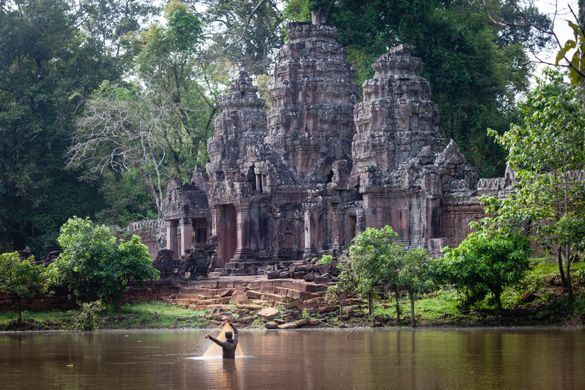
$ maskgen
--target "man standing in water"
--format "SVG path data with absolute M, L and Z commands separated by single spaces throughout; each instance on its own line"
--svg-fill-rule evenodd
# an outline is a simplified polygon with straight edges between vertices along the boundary
M 226 341 L 224 342 L 221 341 L 208 334 L 204 338 L 211 340 L 222 348 L 223 352 L 223 359 L 235 359 L 235 353 L 238 341 L 238 331 L 228 319 L 227 324 L 233 329 L 233 335 L 231 331 L 226 331 L 225 334 Z

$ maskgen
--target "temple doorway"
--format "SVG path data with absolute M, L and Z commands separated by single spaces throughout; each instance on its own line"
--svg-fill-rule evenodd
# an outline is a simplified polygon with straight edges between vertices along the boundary
M 236 210 L 234 204 L 216 205 L 217 219 L 217 224 L 216 228 L 218 241 L 217 256 L 217 266 L 222 267 L 233 257 L 237 246 L 237 229 Z

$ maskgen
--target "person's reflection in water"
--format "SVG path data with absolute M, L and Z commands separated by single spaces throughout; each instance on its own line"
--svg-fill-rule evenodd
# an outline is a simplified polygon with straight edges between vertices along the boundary
M 222 363 L 223 363 L 223 370 L 222 374 L 223 378 L 223 384 L 225 389 L 231 389 L 236 388 L 237 381 L 236 374 L 236 364 L 234 359 L 224 359 Z

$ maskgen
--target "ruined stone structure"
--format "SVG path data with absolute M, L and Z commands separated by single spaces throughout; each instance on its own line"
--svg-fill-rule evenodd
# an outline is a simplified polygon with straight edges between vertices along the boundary
M 390 50 L 374 63 L 375 76 L 363 84 L 363 100 L 356 104 L 357 87 L 352 83 L 352 70 L 345 58 L 344 50 L 336 40 L 337 32 L 316 14 L 312 23 L 290 23 L 288 32 L 290 40 L 280 51 L 269 93 L 271 108 L 267 111 L 246 71 L 241 71 L 220 104 L 220 112 L 215 121 L 215 132 L 208 144 L 209 162 L 204 170 L 196 169 L 190 183 L 184 184 L 175 179 L 170 183 L 164 209 L 166 228 L 166 247 L 179 257 L 205 245 L 216 245 L 212 265 L 229 273 L 249 273 L 264 265 L 328 253 L 338 253 L 348 248 L 353 237 L 367 227 L 392 226 L 404 243 L 411 246 L 424 246 L 434 252 L 445 245 L 455 245 L 467 235 L 469 222 L 479 218 L 484 211 L 477 197 L 483 193 L 500 194 L 511 188 L 512 172 L 500 179 L 478 180 L 475 169 L 467 164 L 456 144 L 442 139 L 437 128 L 438 116 L 428 81 L 421 76 L 422 60 L 412 56 L 410 47 L 402 45 Z

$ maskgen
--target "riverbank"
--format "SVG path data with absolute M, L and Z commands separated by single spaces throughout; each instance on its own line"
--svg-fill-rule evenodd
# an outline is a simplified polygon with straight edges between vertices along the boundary
M 219 327 L 229 318 L 240 328 L 276 328 L 280 325 L 287 329 L 306 327 L 342 328 L 353 327 L 410 326 L 410 318 L 406 310 L 408 302 L 402 300 L 401 305 L 403 312 L 398 322 L 394 306 L 384 303 L 377 303 L 373 317 L 367 316 L 367 308 L 364 302 L 352 301 L 350 305 L 344 308 L 343 315 L 339 316 L 338 307 L 330 306 L 321 312 L 290 310 L 283 307 L 274 307 L 267 311 L 260 306 L 250 305 L 219 305 L 212 308 L 195 311 L 160 302 L 152 302 L 123 305 L 117 313 L 109 308 L 100 313 L 97 328 L 102 329 L 156 329 L 211 328 Z M 482 327 L 505 326 L 572 326 L 585 324 L 585 316 L 582 309 L 585 305 L 585 297 L 578 297 L 572 311 L 567 299 L 563 296 L 559 296 L 549 301 L 529 304 L 507 309 L 500 313 L 487 309 L 476 309 L 462 312 L 457 308 L 456 293 L 447 290 L 438 292 L 424 297 L 417 302 L 415 307 L 418 327 Z M 23 330 L 74 330 L 78 311 L 74 310 L 58 310 L 45 312 L 23 312 L 23 325 L 19 328 L 14 321 L 15 312 L 0 313 L 0 330 L 6 331 Z
M 195 310 L 189 309 L 159 301 L 137 303 L 122 305 L 118 312 L 109 307 L 99 313 L 97 327 L 101 329 L 166 329 L 189 328 L 212 328 L 221 326 L 228 318 L 241 328 L 279 328 L 317 327 L 338 328 L 349 327 L 410 326 L 410 306 L 407 297 L 403 296 L 400 301 L 400 319 L 397 319 L 394 296 L 376 301 L 373 316 L 367 316 L 367 305 L 363 300 L 351 299 L 345 302 L 341 316 L 336 302 L 319 305 L 314 309 L 283 305 L 271 307 L 253 304 L 215 304 Z M 504 310 L 499 313 L 493 309 L 493 304 L 490 300 L 475 305 L 472 309 L 462 310 L 459 306 L 459 296 L 455 290 L 443 289 L 426 294 L 416 301 L 415 308 L 417 327 L 475 327 L 498 326 L 560 326 L 585 324 L 585 282 L 582 278 L 575 281 L 575 301 L 571 304 L 563 290 L 554 264 L 540 262 L 534 265 L 520 286 L 506 289 L 502 295 Z M 14 320 L 17 315 L 13 312 L 0 312 L 0 330 L 65 330 L 74 329 L 79 312 L 75 310 L 56 310 L 52 311 L 29 311 L 23 313 L 23 324 L 19 327 Z M 577 276 L 585 270 L 585 264 L 578 264 L 575 268 Z

